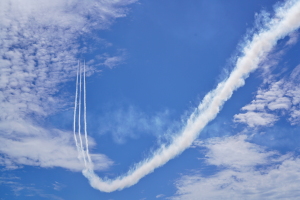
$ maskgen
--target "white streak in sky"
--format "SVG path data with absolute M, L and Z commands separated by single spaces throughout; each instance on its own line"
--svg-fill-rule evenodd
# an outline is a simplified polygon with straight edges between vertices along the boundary
M 181 153 L 190 146 L 200 133 L 203 128 L 212 120 L 214 119 L 221 109 L 224 104 L 232 95 L 233 91 L 245 84 L 245 80 L 249 75 L 249 73 L 258 68 L 259 64 L 272 49 L 276 45 L 277 41 L 300 27 L 300 0 L 292 0 L 286 2 L 283 6 L 277 9 L 275 13 L 275 17 L 268 23 L 266 27 L 261 29 L 258 33 L 253 36 L 253 39 L 246 44 L 243 50 L 243 55 L 237 59 L 234 69 L 228 78 L 222 82 L 220 82 L 215 90 L 213 90 L 206 95 L 203 100 L 191 115 L 182 131 L 180 135 L 174 138 L 171 144 L 168 146 L 163 145 L 153 156 L 137 164 L 135 168 L 131 170 L 124 176 L 118 177 L 114 180 L 103 180 L 96 175 L 91 167 L 87 167 L 83 171 L 84 176 L 88 178 L 92 187 L 101 191 L 110 192 L 132 186 L 138 182 L 141 178 L 150 173 L 170 160 Z M 81 73 L 80 75 L 80 86 L 81 84 Z
M 86 111 L 86 69 L 85 60 L 84 62 L 83 76 L 84 84 L 83 82 L 84 90 L 84 129 L 85 137 L 86 153 L 87 157 L 90 164 L 92 163 L 89 153 L 88 139 L 87 134 L 87 128 Z
M 75 102 L 74 111 L 74 122 L 73 127 L 74 137 L 78 153 L 78 157 L 81 161 L 83 159 L 86 168 L 92 168 L 93 166 L 89 153 L 87 130 L 86 109 L 86 70 L 85 61 L 82 70 L 82 66 L 78 61 L 78 70 L 77 68 L 76 86 Z M 83 140 L 81 134 L 81 121 L 82 115 L 81 117 L 82 103 L 82 97 L 83 99 L 83 120 L 84 130 L 85 144 L 85 148 L 84 145 Z M 76 134 L 76 126 L 77 124 L 78 126 L 78 132 L 79 142 L 78 142 Z M 82 95 L 82 84 L 83 86 L 83 98 Z M 76 125 L 76 122 L 76 118 L 78 117 L 78 121 Z M 78 109 L 78 116 L 77 115 L 77 107 Z M 78 93 L 78 89 L 79 91 L 79 96 Z
M 74 138 L 77 150 L 79 153 L 79 147 L 77 138 L 76 133 L 76 119 L 77 109 L 78 89 L 78 84 L 79 68 L 79 60 L 78 63 L 77 69 L 76 84 L 76 89 L 75 98 L 74 109 L 73 130 Z
M 82 75 L 81 64 L 79 67 L 79 75 L 80 73 L 79 78 L 79 103 L 78 108 L 79 106 L 78 113 L 78 131 L 79 139 L 80 143 L 81 155 L 83 158 L 85 166 L 87 166 L 85 153 L 84 152 L 83 144 L 81 134 L 81 107 L 82 91 Z

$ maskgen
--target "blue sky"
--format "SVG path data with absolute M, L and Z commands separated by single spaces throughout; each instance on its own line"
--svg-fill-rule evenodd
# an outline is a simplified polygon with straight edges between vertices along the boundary
M 300 0 L 279 1 L 269 0 L 236 1 L 180 0 L 123 0 L 109 1 L 91 0 L 81 1 L 73 0 L 31 1 L 3 0 L 0 4 L 1 47 L 0 52 L 0 102 L 0 163 L 1 167 L 0 186 L 0 199 L 74 199 L 141 200 L 170 199 L 174 200 L 217 199 L 295 199 L 299 197 L 300 170 L 299 143 L 300 95 L 299 22 Z M 77 151 L 73 133 L 74 102 L 76 90 L 76 77 L 78 62 L 86 64 L 86 83 L 87 127 L 89 150 L 92 162 L 85 165 L 81 151 Z

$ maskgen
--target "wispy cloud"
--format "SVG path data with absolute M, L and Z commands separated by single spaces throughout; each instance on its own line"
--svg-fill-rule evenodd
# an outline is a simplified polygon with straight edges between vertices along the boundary
M 264 112 L 254 112 L 248 111 L 250 112 L 235 115 L 234 117 L 234 121 L 237 122 L 241 123 L 245 123 L 249 126 L 251 127 L 260 126 L 270 126 L 274 124 L 278 119 L 278 117 L 277 116 L 273 114 L 269 114 Z
M 155 196 L 157 197 L 155 198 L 161 198 L 165 196 L 164 194 L 160 194 Z
M 99 134 L 112 134 L 114 141 L 120 144 L 125 142 L 127 138 L 137 138 L 141 135 L 150 134 L 159 137 L 168 133 L 170 129 L 174 130 L 177 123 L 171 121 L 170 116 L 170 112 L 167 110 L 160 112 L 155 113 L 152 115 L 148 115 L 135 106 L 122 106 L 114 109 L 112 108 L 106 111 L 98 120 L 100 122 L 99 130 Z
M 64 189 L 62 188 L 67 187 L 65 185 L 56 181 L 55 182 L 53 185 L 53 189 L 58 191 Z
M 2 125 L 1 130 L 11 131 L 10 126 L 16 127 L 13 132 L 4 134 L 0 138 L 1 145 L 0 152 L 4 155 L 0 157 L 0 164 L 4 165 L 8 169 L 13 169 L 18 167 L 21 165 L 27 165 L 45 167 L 49 168 L 52 167 L 60 167 L 75 171 L 81 171 L 85 166 L 78 160 L 78 156 L 73 139 L 72 134 L 60 130 L 54 129 L 49 130 L 36 126 L 27 123 L 27 121 L 22 123 L 13 121 L 15 122 L 6 122 L 7 130 Z M 95 164 L 95 168 L 99 170 L 105 169 L 113 163 L 104 155 L 100 154 L 91 155 Z M 96 144 L 91 143 L 92 146 Z
M 0 177 L 0 185 L 3 185 L 9 187 L 16 197 L 20 198 L 20 196 L 38 196 L 45 199 L 62 200 L 64 199 L 62 198 L 52 194 L 49 194 L 40 189 L 39 189 L 32 184 L 28 185 L 20 183 L 20 181 L 18 177 Z M 5 194 L 6 193 L 2 194 L 4 196 Z
M 211 139 L 202 144 L 207 150 L 205 161 L 208 165 L 214 165 L 218 167 L 218 171 L 214 174 L 208 176 L 204 174 L 202 175 L 200 170 L 197 174 L 183 176 L 176 183 L 177 190 L 176 195 L 170 198 L 175 200 L 186 199 L 192 200 L 201 199 L 207 200 L 222 199 L 244 199 L 248 200 L 265 199 L 298 199 L 300 192 L 297 188 L 300 180 L 300 173 L 299 169 L 300 157 L 295 157 L 291 154 L 281 155 L 273 151 L 268 151 L 261 146 L 256 145 L 247 141 L 247 136 L 241 135 L 232 137 Z
M 59 94 L 61 85 L 76 76 L 77 55 L 83 51 L 85 47 L 80 47 L 78 39 L 89 33 L 93 29 L 106 29 L 116 18 L 125 16 L 127 11 L 126 5 L 134 2 L 134 0 L 116 1 L 90 1 L 66 0 L 40 1 L 26 0 L 22 1 L 14 0 L 2 0 L 0 4 L 0 39 L 0 66 L 0 139 L 2 143 L 0 150 L 1 156 L 0 164 L 10 168 L 24 164 L 45 167 L 62 167 L 73 170 L 79 170 L 83 168 L 78 161 L 76 151 L 69 132 L 52 129 L 51 130 L 43 128 L 40 122 L 43 118 L 55 113 L 60 109 L 69 105 L 64 97 Z M 100 164 L 99 169 L 107 167 L 106 162 L 111 163 L 104 155 L 95 155 L 94 159 Z M 111 66 L 117 64 L 116 59 L 107 63 Z M 93 71 L 92 66 L 88 70 Z
M 280 80 L 271 82 L 265 89 L 260 88 L 257 93 L 253 101 L 249 104 L 243 107 L 242 110 L 246 112 L 241 113 L 234 116 L 234 121 L 237 122 L 244 123 L 251 127 L 260 126 L 271 126 L 278 120 L 283 116 L 287 116 L 291 124 L 297 124 L 299 120 L 300 104 L 300 87 L 299 83 L 300 77 L 300 65 L 298 65 L 291 73 L 288 77 L 283 78 Z M 277 112 L 281 110 L 286 112 Z

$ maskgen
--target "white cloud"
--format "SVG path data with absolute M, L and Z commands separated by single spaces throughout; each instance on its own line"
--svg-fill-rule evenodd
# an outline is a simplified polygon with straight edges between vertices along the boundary
M 286 44 L 287 45 L 293 45 L 297 43 L 299 38 L 299 34 L 296 32 L 293 33 L 289 35 L 290 37 Z
M 119 56 L 112 56 L 114 57 L 109 57 L 105 60 L 103 64 L 108 67 L 111 68 L 112 68 L 117 65 L 121 63 L 123 60 L 123 58 Z
M 275 115 L 262 112 L 254 112 L 250 111 L 245 113 L 235 115 L 234 118 L 234 120 L 235 122 L 244 123 L 251 127 L 260 126 L 270 126 L 274 124 L 278 119 L 279 118 Z
M 132 106 L 126 107 L 120 107 L 116 109 L 111 109 L 107 110 L 103 116 L 97 120 L 101 122 L 99 129 L 99 134 L 105 134 L 107 133 L 112 134 L 114 141 L 120 144 L 124 143 L 128 137 L 131 138 L 136 138 L 140 136 L 138 135 L 151 134 L 158 136 L 167 135 L 168 130 L 175 129 L 176 123 L 170 121 L 170 114 L 168 110 L 161 112 L 154 113 L 153 115 L 148 115 L 136 107 Z
M 111 55 L 107 53 L 104 53 L 96 56 L 96 58 L 99 63 L 97 66 L 103 66 L 107 67 L 111 69 L 118 65 L 123 64 L 126 58 L 126 50 L 122 49 L 118 49 L 117 54 L 115 55 Z
M 72 134 L 69 132 L 65 132 L 55 129 L 49 130 L 36 126 L 25 124 L 27 122 L 16 122 L 14 121 L 9 124 L 5 123 L 8 127 L 12 126 L 16 127 L 13 131 L 10 127 L 11 133 L 3 134 L 0 138 L 1 146 L 0 151 L 4 156 L 0 156 L 0 164 L 12 169 L 20 165 L 30 165 L 50 168 L 51 167 L 60 167 L 75 171 L 81 171 L 85 166 L 79 161 Z M 99 154 L 91 155 L 96 169 L 101 170 L 105 169 L 113 163 L 105 155 Z M 3 130 L 4 125 L 1 122 L 0 126 Z M 26 131 L 21 131 L 24 127 Z M 94 145 L 92 142 L 90 145 Z
M 278 98 L 274 101 L 269 103 L 268 106 L 269 109 L 271 110 L 284 109 L 288 110 L 290 107 L 291 103 L 289 98 L 285 97 L 281 97 L 279 98 Z
M 177 191 L 175 196 L 169 198 L 176 200 L 196 200 L 200 199 L 207 200 L 222 199 L 227 200 L 243 199 L 247 200 L 268 199 L 284 199 L 295 200 L 299 198 L 300 192 L 298 188 L 300 180 L 300 169 L 299 171 L 300 158 L 289 155 L 280 155 L 273 151 L 266 151 L 263 147 L 244 141 L 248 138 L 245 136 L 236 136 L 222 139 L 212 139 L 203 145 L 208 149 L 207 155 L 207 163 L 221 167 L 215 174 L 207 176 L 201 174 L 201 172 L 193 175 L 184 176 L 176 182 Z
M 105 28 L 114 18 L 123 16 L 125 11 L 121 6 L 134 1 L 114 1 L 110 2 L 94 1 L 60 1 L 56 0 L 52 1 L 43 1 L 39 3 L 35 1 L 29 1 L 5 0 L 1 2 L 0 16 L 2 16 L 0 24 L 1 28 L 1 48 L 0 53 L 1 73 L 0 86 L 2 90 L 0 95 L 2 115 L 0 116 L 2 119 L 23 117 L 27 114 L 33 113 L 41 115 L 47 115 L 57 108 L 60 103 L 58 98 L 53 98 L 53 96 L 58 90 L 57 86 L 61 83 L 70 80 L 75 74 L 76 56 L 80 50 L 76 41 L 77 38 L 88 31 L 89 26 L 93 25 L 98 28 Z M 110 66 L 116 63 L 117 57 L 107 58 Z
M 82 51 L 77 40 L 81 36 L 87 33 L 93 28 L 102 29 L 106 28 L 113 22 L 115 18 L 125 16 L 127 10 L 125 6 L 135 1 L 133 0 L 100 1 L 94 0 L 87 1 L 71 0 L 44 0 L 40 1 L 28 0 L 1 0 L 0 5 L 0 66 L 0 122 L 0 140 L 2 144 L 0 148 L 0 164 L 10 168 L 14 168 L 19 165 L 31 165 L 45 167 L 61 167 L 73 170 L 83 169 L 77 158 L 77 153 L 70 133 L 53 129 L 47 130 L 39 125 L 39 120 L 56 112 L 67 105 L 65 97 L 58 96 L 59 88 L 62 84 L 75 77 L 77 61 L 76 56 Z M 91 157 L 98 163 L 96 168 L 103 169 L 112 163 L 103 155 L 95 155 Z M 90 73 L 94 70 L 90 67 Z
M 265 152 L 264 149 L 257 145 L 246 142 L 245 140 L 248 136 L 242 135 L 240 136 L 230 137 L 223 140 L 218 139 L 212 139 L 206 144 L 204 146 L 209 149 L 208 153 L 206 155 L 207 159 L 206 160 L 208 164 L 219 166 L 224 166 L 233 168 L 237 169 L 241 169 L 245 167 L 252 167 L 259 164 L 266 164 L 268 156 L 274 155 L 274 152 Z
M 300 97 L 300 87 L 299 83 L 300 65 L 298 65 L 291 73 L 288 78 L 283 78 L 280 80 L 271 82 L 268 88 L 258 90 L 254 100 L 249 104 L 243 107 L 242 110 L 246 112 L 234 115 L 234 122 L 244 123 L 251 127 L 260 126 L 271 126 L 283 115 L 288 115 L 289 121 L 293 124 L 298 124 L 299 115 L 298 115 L 300 108 L 299 109 Z M 283 110 L 287 112 L 277 112 Z
M 158 194 L 160 195 L 156 195 L 156 198 L 160 198 L 166 196 L 163 194 Z
M 67 187 L 65 185 L 60 183 L 56 181 L 55 182 L 53 185 L 53 189 L 59 191 L 63 189 L 65 187 Z

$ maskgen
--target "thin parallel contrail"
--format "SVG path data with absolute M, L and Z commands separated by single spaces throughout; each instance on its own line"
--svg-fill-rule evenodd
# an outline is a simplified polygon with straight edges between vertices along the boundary
M 73 127 L 73 130 L 74 138 L 77 150 L 79 153 L 79 146 L 76 134 L 76 120 L 77 108 L 78 104 L 77 106 L 78 92 L 78 84 L 79 68 L 79 60 L 78 63 L 77 69 L 76 84 L 76 91 L 75 96 L 74 111 Z
M 90 164 L 92 163 L 89 153 L 88 137 L 87 136 L 87 128 L 86 111 L 86 69 L 85 62 L 84 60 L 83 78 L 84 94 L 84 128 L 85 138 L 86 152 L 87 158 Z
M 258 68 L 259 64 L 273 48 L 278 40 L 286 36 L 293 31 L 300 27 L 300 0 L 291 0 L 286 2 L 283 6 L 277 9 L 275 13 L 275 17 L 266 25 L 266 28 L 260 30 L 244 48 L 242 53 L 245 54 L 237 59 L 234 69 L 228 78 L 218 84 L 217 88 L 207 94 L 202 101 L 189 118 L 186 125 L 179 136 L 175 137 L 169 146 L 163 146 L 157 150 L 153 157 L 147 159 L 140 163 L 132 170 L 128 172 L 125 176 L 119 177 L 114 180 L 104 180 L 98 177 L 94 172 L 92 168 L 87 168 L 83 170 L 83 174 L 88 178 L 92 187 L 101 191 L 110 192 L 132 186 L 138 182 L 141 178 L 150 173 L 184 151 L 184 150 L 190 146 L 200 133 L 207 123 L 214 119 L 221 109 L 224 104 L 232 95 L 235 90 L 245 84 L 245 80 L 249 75 L 249 73 Z
M 81 64 L 79 70 L 80 71 L 79 82 L 79 104 L 78 108 L 79 106 L 78 113 L 78 133 L 80 142 L 81 154 L 81 155 L 83 158 L 85 166 L 87 166 L 86 157 L 84 150 L 83 145 L 81 134 L 81 107 L 82 91 L 82 75 Z

